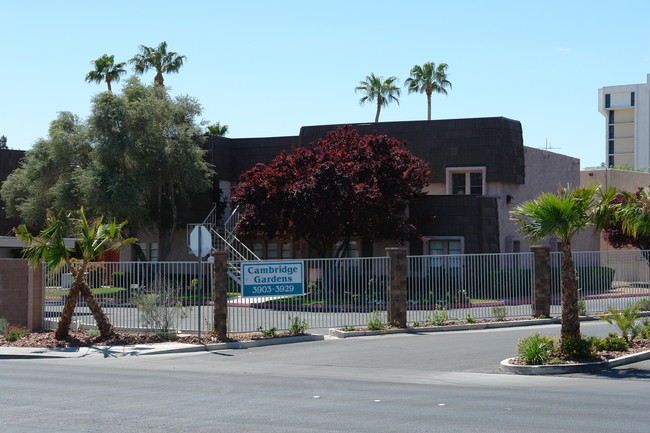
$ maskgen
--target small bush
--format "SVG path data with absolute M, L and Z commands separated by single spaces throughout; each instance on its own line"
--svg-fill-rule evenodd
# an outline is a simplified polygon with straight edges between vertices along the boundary
M 99 337 L 101 334 L 99 330 L 95 329 L 89 329 L 87 332 L 90 337 Z
M 507 316 L 507 310 L 505 306 L 495 306 L 493 307 L 492 308 L 492 313 L 496 320 L 501 321 L 505 320 Z
M 640 300 L 639 300 L 637 304 L 637 306 L 638 310 L 643 311 L 650 311 L 650 298 L 644 298 Z
M 587 358 L 593 354 L 594 349 L 592 345 L 592 340 L 588 338 L 578 337 L 569 337 L 561 339 L 560 351 L 567 359 L 583 359 Z
M 4 317 L 0 317 L 0 334 L 3 335 L 7 332 L 8 329 L 10 324 L 9 323 Z
M 439 326 L 444 325 L 448 318 L 448 312 L 444 306 L 441 310 L 437 309 L 434 310 L 431 315 L 430 315 L 425 318 L 426 323 L 430 325 Z
M 478 320 L 469 314 L 467 314 L 465 319 L 467 323 L 476 323 L 477 321 Z
M 622 337 L 620 337 L 615 334 L 611 333 L 605 338 L 599 341 L 597 348 L 598 350 L 611 351 L 624 352 L 628 350 L 629 348 L 628 342 Z
M 611 307 L 607 310 L 609 314 L 600 318 L 601 319 L 611 324 L 615 324 L 619 329 L 623 338 L 628 342 L 636 338 L 644 326 L 639 322 L 637 322 L 638 314 L 638 308 L 637 304 L 631 304 L 622 310 L 616 310 Z
M 288 332 L 292 335 L 304 335 L 308 327 L 308 322 L 299 320 L 301 318 L 297 315 L 293 317 L 289 316 L 290 323 L 288 328 Z
M 586 303 L 584 299 L 579 299 L 578 302 L 578 312 L 579 316 L 586 316 L 587 314 L 587 312 Z
M 30 330 L 25 327 L 20 325 L 15 325 L 9 327 L 4 337 L 9 341 L 13 341 L 11 342 L 17 341 L 25 337 L 30 334 Z
M 352 326 L 348 325 L 346 325 L 340 328 L 340 330 L 348 332 L 355 331 L 356 328 Z
M 381 316 L 381 312 L 374 310 L 376 311 L 373 311 L 371 316 L 367 320 L 367 326 L 369 330 L 381 330 L 385 329 L 385 324 Z
M 538 332 L 520 340 L 517 345 L 518 357 L 520 361 L 528 365 L 541 365 L 547 363 L 553 351 L 554 345 L 552 339 L 543 335 Z
M 265 337 L 275 337 L 276 335 L 277 328 L 273 327 L 267 330 L 268 329 L 265 329 L 261 326 L 260 326 L 256 329 Z

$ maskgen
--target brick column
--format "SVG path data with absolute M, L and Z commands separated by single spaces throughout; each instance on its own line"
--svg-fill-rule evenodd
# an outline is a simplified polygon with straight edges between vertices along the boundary
M 390 293 L 390 298 L 388 306 L 388 323 L 400 327 L 405 328 L 407 324 L 407 308 L 406 304 L 407 292 L 407 271 L 406 248 L 386 248 L 386 254 L 390 257 L 391 263 L 391 277 L 389 293 Z
M 43 328 L 44 320 L 44 284 L 43 265 L 39 265 L 34 267 L 30 266 L 28 267 L 27 276 L 28 287 L 27 288 L 27 327 L 34 330 Z
M 212 253 L 214 258 L 213 269 L 213 328 L 215 335 L 219 341 L 226 341 L 227 339 L 227 287 L 228 283 L 227 266 L 227 262 L 228 256 L 226 252 L 215 252 Z
M 533 275 L 534 288 L 533 317 L 550 316 L 550 303 L 551 281 L 550 247 L 546 246 L 535 246 L 530 248 L 534 255 L 534 277 Z

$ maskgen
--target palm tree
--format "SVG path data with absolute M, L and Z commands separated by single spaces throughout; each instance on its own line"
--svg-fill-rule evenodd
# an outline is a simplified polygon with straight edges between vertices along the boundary
M 380 112 L 382 106 L 388 106 L 390 102 L 394 101 L 399 105 L 400 88 L 395 85 L 398 80 L 395 76 L 388 77 L 384 82 L 383 77 L 377 77 L 372 73 L 368 76 L 367 76 L 365 81 L 360 81 L 358 86 L 355 88 L 355 92 L 361 91 L 365 93 L 365 96 L 360 99 L 360 104 L 362 105 L 366 102 L 376 101 L 377 105 L 377 109 L 375 118 L 375 122 L 379 121 Z
M 572 337 L 580 337 L 580 326 L 578 308 L 578 292 L 576 274 L 572 256 L 571 243 L 572 237 L 579 231 L 591 224 L 593 219 L 592 212 L 598 207 L 595 197 L 597 186 L 593 186 L 572 190 L 561 187 L 557 194 L 549 193 L 543 193 L 534 200 L 528 201 L 520 204 L 511 211 L 511 217 L 518 225 L 519 231 L 533 241 L 537 241 L 549 236 L 556 236 L 562 242 L 561 294 L 562 316 L 561 321 L 561 337 L 563 341 Z M 609 203 L 608 199 L 604 196 L 600 203 Z
M 139 74 L 142 74 L 150 69 L 156 70 L 156 75 L 154 78 L 154 84 L 162 86 L 164 85 L 163 73 L 177 73 L 182 66 L 186 57 L 179 55 L 175 52 L 167 52 L 167 41 L 163 41 L 156 48 L 140 45 L 141 52 L 128 61 L 133 64 L 134 71 Z
M 411 77 L 405 80 L 405 85 L 408 89 L 409 93 L 417 92 L 422 93 L 426 93 L 427 97 L 428 115 L 428 120 L 431 120 L 431 97 L 433 92 L 447 94 L 446 87 L 452 88 L 452 84 L 447 79 L 446 69 L 449 66 L 445 63 L 441 63 L 436 67 L 435 62 L 426 62 L 423 66 L 415 65 L 410 72 Z
M 71 212 L 60 211 L 56 216 L 49 215 L 44 229 L 34 237 L 23 224 L 15 229 L 16 236 L 25 244 L 22 255 L 29 260 L 32 265 L 39 266 L 44 262 L 49 271 L 55 270 L 62 266 L 66 265 L 74 279 L 69 291 L 55 334 L 55 339 L 62 340 L 68 337 L 71 322 L 79 294 L 83 296 L 98 326 L 101 336 L 105 338 L 114 334 L 114 329 L 90 289 L 85 276 L 89 262 L 94 261 L 106 251 L 118 249 L 125 245 L 137 241 L 133 238 L 123 239 L 121 231 L 126 222 L 118 224 L 114 220 L 104 224 L 101 217 L 89 222 L 82 207 L 79 211 Z M 81 262 L 72 262 L 70 253 L 76 250 L 66 247 L 64 240 L 65 236 L 76 239 L 76 246 L 82 257 Z
M 209 135 L 220 136 L 225 136 L 227 133 L 229 128 L 228 125 L 221 125 L 220 122 L 216 122 L 215 124 L 207 126 L 207 134 Z
M 124 66 L 126 65 L 125 61 L 114 65 L 114 55 L 109 55 L 105 54 L 90 63 L 94 65 L 95 69 L 89 72 L 86 76 L 85 80 L 88 82 L 95 82 L 98 84 L 105 80 L 108 87 L 108 91 L 112 93 L 111 82 L 113 81 L 117 82 L 120 80 L 120 76 L 126 73 Z

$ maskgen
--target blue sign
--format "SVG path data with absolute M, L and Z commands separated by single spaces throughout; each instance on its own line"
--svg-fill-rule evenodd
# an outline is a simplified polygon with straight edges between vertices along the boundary
M 278 262 L 262 261 L 241 262 L 242 297 L 279 296 L 300 295 L 304 294 L 304 261 L 282 261 Z

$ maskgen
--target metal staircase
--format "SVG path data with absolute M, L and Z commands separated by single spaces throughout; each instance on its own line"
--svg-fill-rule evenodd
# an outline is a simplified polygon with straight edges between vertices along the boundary
M 222 226 L 218 225 L 217 207 L 216 203 L 202 224 L 211 232 L 213 249 L 217 251 L 223 251 L 228 253 L 228 275 L 239 284 L 241 283 L 240 263 L 244 261 L 259 260 L 261 259 L 255 254 L 240 240 L 236 236 L 235 229 L 240 216 L 239 207 L 235 208 Z

